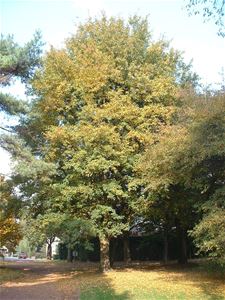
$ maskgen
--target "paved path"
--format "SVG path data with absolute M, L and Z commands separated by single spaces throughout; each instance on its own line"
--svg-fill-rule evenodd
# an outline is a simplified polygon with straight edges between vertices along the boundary
M 3 283 L 0 287 L 0 300 L 49 300 L 53 299 L 58 300 L 79 300 L 79 290 L 77 286 L 72 286 L 68 289 L 63 288 L 63 282 L 70 279 L 72 275 L 73 269 L 71 265 L 67 264 L 66 265 L 60 264 L 42 263 L 44 262 L 38 263 L 30 261 L 24 261 L 20 262 L 16 262 L 6 266 L 8 268 L 13 269 L 20 270 L 26 274 L 23 278 L 14 281 Z

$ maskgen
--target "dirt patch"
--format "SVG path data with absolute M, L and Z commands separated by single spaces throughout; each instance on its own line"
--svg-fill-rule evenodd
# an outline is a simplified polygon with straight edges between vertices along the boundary
M 71 278 L 74 271 L 74 267 L 70 264 L 64 264 L 42 263 L 26 262 L 20 263 L 11 264 L 7 265 L 7 269 L 14 270 L 19 270 L 23 273 L 23 277 L 13 281 L 3 283 L 0 287 L 0 300 L 42 300 L 55 299 L 57 300 L 72 299 L 76 300 L 79 299 L 79 288 L 75 285 L 70 288 L 65 290 L 61 283 L 66 281 Z

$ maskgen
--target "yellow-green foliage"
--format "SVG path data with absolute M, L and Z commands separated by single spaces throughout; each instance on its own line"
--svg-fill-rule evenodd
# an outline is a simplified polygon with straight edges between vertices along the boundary
M 2 177 L 0 177 L 0 246 L 5 246 L 7 247 L 11 250 L 15 248 L 22 236 L 21 231 L 20 225 L 18 223 L 16 219 L 16 200 L 14 196 L 13 195 L 12 190 L 9 183 Z
M 51 49 L 44 59 L 43 69 L 36 74 L 36 78 L 33 82 L 33 88 L 40 98 L 35 107 L 38 111 L 43 128 L 45 141 L 42 151 L 47 161 L 56 162 L 59 173 L 65 175 L 54 185 L 60 193 L 59 198 L 70 212 L 90 219 L 94 218 L 91 212 L 100 209 L 99 213 L 113 209 L 107 220 L 102 220 L 102 228 L 98 221 L 99 234 L 104 229 L 105 235 L 111 235 L 115 236 L 125 230 L 131 219 L 133 210 L 132 202 L 138 196 L 134 194 L 135 187 L 132 183 L 135 177 L 134 167 L 141 154 L 145 151 L 146 147 L 154 143 L 161 128 L 167 124 L 172 124 L 180 98 L 181 85 L 185 85 L 185 77 L 180 53 L 169 47 L 168 43 L 162 40 L 154 42 L 149 34 L 147 20 L 136 17 L 130 18 L 128 23 L 119 18 L 108 19 L 104 16 L 98 20 L 90 20 L 79 27 L 75 35 L 68 39 L 64 49 L 59 50 Z M 121 226 L 117 225 L 120 219 Z M 110 215 L 114 217 L 111 221 Z
M 147 150 L 137 168 L 148 188 L 152 192 L 156 192 L 163 191 L 164 193 L 176 209 L 174 215 L 181 218 L 183 223 L 188 220 L 188 216 L 193 215 L 196 208 L 203 213 L 202 219 L 194 228 L 192 235 L 200 251 L 215 257 L 224 259 L 225 255 L 224 233 L 225 223 L 224 212 L 225 208 L 224 185 L 225 163 L 225 95 L 223 91 L 211 96 L 203 98 L 199 97 L 188 103 L 187 111 L 180 118 L 178 125 L 169 126 L 163 131 L 159 137 L 159 142 Z M 180 213 L 176 212 L 178 207 L 180 207 Z M 193 226 L 193 221 L 189 223 Z

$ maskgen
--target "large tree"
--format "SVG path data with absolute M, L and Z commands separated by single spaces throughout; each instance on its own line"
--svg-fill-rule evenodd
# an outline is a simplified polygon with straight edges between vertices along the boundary
M 34 103 L 29 117 L 21 123 L 18 131 L 39 161 L 44 161 L 47 167 L 48 162 L 55 166 L 55 173 L 50 176 L 50 189 L 45 189 L 46 194 L 35 188 L 34 198 L 48 201 L 48 206 L 54 210 L 66 212 L 73 217 L 90 220 L 95 227 L 95 231 L 100 241 L 102 271 L 106 271 L 110 268 L 109 257 L 109 243 L 112 238 L 127 233 L 135 218 L 136 203 L 141 187 L 135 180 L 136 173 L 134 166 L 146 148 L 155 142 L 162 126 L 173 123 L 177 108 L 180 103 L 182 88 L 194 82 L 194 77 L 182 60 L 180 53 L 169 47 L 168 43 L 162 40 L 154 42 L 149 34 L 147 21 L 134 16 L 126 23 L 120 18 L 107 19 L 104 15 L 100 20 L 90 20 L 79 27 L 75 35 L 67 40 L 65 48 L 58 50 L 52 48 L 45 57 L 42 69 L 36 73 L 32 86 L 37 99 Z M 28 182 L 37 187 L 37 183 L 32 176 Z M 39 181 L 41 177 L 35 177 Z
M 40 32 L 36 32 L 32 40 L 23 46 L 19 46 L 14 40 L 13 36 L 5 36 L 1 35 L 0 42 L 0 86 L 3 87 L 13 84 L 15 80 L 19 80 L 23 83 L 27 85 L 33 76 L 35 71 L 40 65 L 40 56 L 42 52 L 42 44 Z M 21 237 L 21 231 L 18 222 L 15 218 L 19 216 L 18 211 L 16 212 L 6 213 L 1 210 L 1 235 L 1 243 L 10 244 L 15 245 Z M 0 128 L 6 132 L 14 133 L 10 136 L 0 135 L 0 146 L 10 151 L 11 154 L 18 159 L 19 157 L 24 159 L 24 157 L 28 163 L 31 157 L 31 153 L 28 154 L 28 151 L 24 151 L 21 141 L 17 141 L 14 134 L 17 131 L 10 125 L 4 127 L 1 123 Z M 28 106 L 26 102 L 11 95 L 0 91 L 0 113 L 8 115 L 6 116 L 16 116 L 18 117 L 28 112 Z M 16 198 L 12 188 L 8 196 L 1 192 L 1 205 L 4 205 L 5 201 L 16 202 Z M 1 188 L 5 189 L 7 184 L 9 190 L 9 181 L 3 181 L 1 177 Z

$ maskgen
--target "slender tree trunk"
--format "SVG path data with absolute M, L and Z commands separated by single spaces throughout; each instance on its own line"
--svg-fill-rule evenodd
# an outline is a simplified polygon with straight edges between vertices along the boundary
M 164 234 L 163 238 L 164 246 L 163 259 L 164 263 L 167 263 L 168 261 L 168 229 L 166 225 L 164 228 Z
M 100 244 L 100 269 L 102 272 L 106 272 L 110 270 L 110 264 L 109 251 L 109 247 L 110 239 L 106 237 L 101 237 L 99 238 Z
M 187 251 L 187 236 L 186 231 L 183 230 L 181 238 L 181 253 L 179 263 L 184 264 L 186 264 L 188 262 Z
M 110 241 L 112 242 L 112 243 L 110 251 L 110 267 L 112 268 L 114 264 L 115 259 L 115 255 L 117 246 L 117 239 L 114 239 Z
M 69 247 L 68 249 L 67 256 L 67 260 L 68 262 L 72 262 L 73 257 L 72 256 L 72 251 Z
M 123 250 L 124 258 L 124 262 L 127 263 L 131 262 L 130 249 L 129 234 L 130 233 L 126 233 L 123 238 Z
M 177 231 L 178 247 L 178 252 L 179 254 L 178 259 L 178 263 L 182 264 L 186 264 L 188 262 L 187 253 L 187 232 L 181 225 L 178 220 L 176 227 L 177 227 Z
M 50 260 L 52 259 L 52 244 L 50 241 L 47 245 L 47 259 Z

